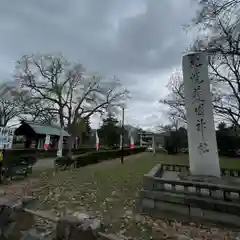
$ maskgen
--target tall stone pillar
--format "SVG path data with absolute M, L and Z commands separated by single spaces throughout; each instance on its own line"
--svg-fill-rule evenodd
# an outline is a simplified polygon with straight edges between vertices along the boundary
M 189 151 L 190 171 L 192 175 L 200 175 L 220 177 L 220 172 L 219 159 L 216 138 L 216 134 L 214 125 L 213 110 L 212 97 L 210 89 L 210 81 L 208 75 L 208 61 L 206 53 L 193 53 L 184 56 L 182 65 L 183 65 L 184 88 L 185 98 L 185 103 L 187 115 L 188 133 L 188 145 Z

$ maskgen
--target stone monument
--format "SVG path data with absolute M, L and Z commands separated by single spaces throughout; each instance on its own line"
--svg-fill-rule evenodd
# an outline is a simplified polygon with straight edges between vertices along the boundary
M 228 224 L 232 226 L 236 225 L 240 228 L 240 170 L 220 168 L 213 114 L 212 99 L 210 88 L 210 81 L 208 75 L 208 61 L 206 53 L 200 52 L 186 55 L 183 58 L 183 74 L 184 80 L 185 102 L 188 126 L 189 166 L 176 163 L 165 163 L 156 165 L 149 173 L 144 175 L 143 180 L 143 189 L 141 192 L 141 210 L 146 213 L 156 214 L 159 212 L 161 217 L 165 214 L 171 218 L 177 219 L 182 217 L 190 221 L 194 220 L 209 221 L 226 225 Z
M 220 172 L 219 159 L 216 138 L 216 134 L 214 125 L 212 97 L 210 89 L 210 81 L 208 75 L 208 63 L 207 54 L 200 52 L 202 53 L 194 53 L 183 56 L 183 72 L 184 84 L 185 104 L 187 116 L 188 140 L 189 155 L 190 171 L 192 175 L 199 175 L 220 177 Z

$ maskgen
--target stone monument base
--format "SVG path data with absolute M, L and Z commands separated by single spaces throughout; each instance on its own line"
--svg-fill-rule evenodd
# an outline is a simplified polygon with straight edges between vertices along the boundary
M 227 225 L 240 227 L 240 171 L 221 169 L 222 178 L 221 179 L 209 176 L 192 176 L 189 172 L 189 166 L 175 165 L 157 164 L 148 174 L 144 175 L 143 188 L 140 195 L 141 207 L 141 211 L 149 213 L 158 213 L 161 215 L 168 216 L 176 218 L 180 218 L 189 221 L 199 221 L 210 222 Z

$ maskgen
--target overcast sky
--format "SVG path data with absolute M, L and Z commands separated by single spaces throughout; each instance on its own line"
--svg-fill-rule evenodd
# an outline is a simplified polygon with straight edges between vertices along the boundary
M 126 114 L 126 123 L 147 128 L 166 122 L 166 114 L 158 102 L 159 98 L 167 94 L 166 85 L 173 70 L 181 67 L 181 58 L 184 51 L 189 45 L 191 40 L 191 34 L 184 31 L 183 25 L 189 23 L 195 12 L 192 0 L 64 0 L 0 0 L 0 51 L 0 78 L 4 81 L 11 78 L 15 63 L 22 55 L 36 52 L 45 53 L 61 53 L 71 60 L 78 60 L 90 71 L 96 71 L 106 76 L 118 76 L 121 80 L 123 85 L 131 91 L 132 98 L 127 107 Z M 93 126 L 98 127 L 98 119 L 93 119 Z

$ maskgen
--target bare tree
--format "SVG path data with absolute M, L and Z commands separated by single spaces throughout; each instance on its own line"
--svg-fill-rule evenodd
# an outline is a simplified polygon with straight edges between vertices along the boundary
M 157 126 L 157 131 L 161 133 L 164 132 L 169 132 L 173 130 L 173 126 L 171 124 L 163 125 L 164 124 Z
M 221 118 L 227 120 L 235 125 L 239 126 L 240 112 L 240 67 L 240 37 L 239 18 L 237 14 L 240 8 L 240 0 L 199 0 L 200 8 L 193 22 L 195 26 L 204 27 L 208 34 L 203 37 L 200 35 L 199 39 L 192 45 L 190 50 L 197 51 L 204 51 L 209 53 L 209 73 L 212 87 L 213 105 L 215 114 Z M 181 119 L 186 120 L 186 116 L 184 104 L 184 87 L 181 73 L 177 70 L 172 76 L 169 82 L 168 87 L 170 93 L 165 99 L 161 99 L 160 102 L 168 106 L 170 110 L 170 114 L 177 116 Z
M 169 116 L 169 120 L 174 130 L 177 131 L 179 128 L 179 118 L 174 114 L 170 114 Z
M 21 90 L 15 87 L 11 86 L 9 86 L 5 83 L 3 83 L 0 87 L 0 96 L 1 94 L 0 101 L 0 118 L 1 126 L 6 126 L 9 122 L 11 120 L 15 118 L 16 117 L 20 117 L 24 112 L 25 107 L 25 103 L 24 99 L 26 94 L 25 91 L 21 91 Z
M 193 25 L 202 28 L 202 27 L 206 29 L 214 30 L 215 27 L 219 19 L 226 19 L 232 18 L 236 25 L 239 21 L 235 21 L 235 17 L 237 17 L 239 13 L 240 7 L 240 0 L 194 0 L 199 3 L 199 8 L 196 14 L 196 16 L 193 20 Z
M 50 102 L 43 99 L 35 99 L 34 96 L 30 95 L 23 100 L 26 102 L 24 112 L 20 117 L 21 120 L 28 120 L 48 125 L 53 125 L 57 123 L 58 121 L 58 117 L 55 111 L 52 110 L 55 109 L 54 104 L 53 104 Z
M 186 123 L 186 114 L 184 96 L 184 86 L 181 72 L 177 70 L 171 76 L 169 82 L 167 86 L 169 93 L 167 97 L 159 100 L 160 103 L 168 106 L 169 110 L 168 114 L 170 119 L 173 119 L 181 121 L 185 123 Z
M 126 97 L 127 97 L 128 91 L 122 88 L 119 80 L 115 78 L 108 81 L 98 76 L 88 76 L 81 64 L 77 63 L 72 64 L 66 60 L 63 56 L 39 55 L 34 55 L 30 56 L 23 56 L 18 62 L 16 70 L 16 77 L 21 83 L 23 88 L 29 90 L 33 99 L 35 100 L 37 104 L 41 104 L 41 114 L 52 114 L 53 116 L 57 116 L 59 124 L 65 127 L 73 134 L 71 131 L 81 118 L 86 119 L 96 113 L 102 114 L 110 107 L 115 108 L 122 104 Z
M 240 39 L 240 35 L 233 34 L 233 29 L 231 25 L 229 26 L 219 21 L 218 30 L 219 34 L 207 40 L 203 46 L 201 41 L 196 41 L 193 47 L 193 50 L 198 51 L 204 51 L 215 50 L 210 52 L 209 57 L 209 73 L 211 81 L 212 89 L 213 103 L 215 114 L 222 119 L 226 120 L 239 127 L 240 113 Z M 181 74 L 178 72 L 173 74 L 168 85 L 170 93 L 166 99 L 162 99 L 160 102 L 170 106 L 170 113 L 174 114 L 184 119 L 185 119 L 184 96 L 184 88 Z
M 226 120 L 231 123 L 237 126 L 240 126 L 240 121 L 239 123 L 240 115 L 240 95 L 238 91 L 238 83 L 240 78 L 236 78 L 232 79 L 225 76 L 219 69 L 219 73 L 215 64 L 210 63 L 210 69 L 212 69 L 210 73 L 211 80 L 212 84 L 212 88 L 213 106 L 215 115 L 219 117 L 223 120 Z M 177 119 L 186 123 L 186 115 L 184 95 L 184 86 L 182 78 L 176 78 L 174 82 L 172 78 L 168 86 L 172 86 L 169 89 L 170 93 L 165 99 L 161 99 L 160 103 L 167 105 L 169 108 L 169 116 L 176 120 Z M 229 68 L 227 75 L 231 73 Z M 173 76 L 177 76 L 174 73 Z
M 204 45 L 199 44 L 197 40 L 194 46 L 194 50 L 210 52 L 209 59 L 209 71 L 212 84 L 213 99 L 215 112 L 220 116 L 229 121 L 233 124 L 239 126 L 240 114 L 240 33 L 236 29 L 236 25 L 231 22 L 219 19 L 215 23 L 215 33 L 213 34 L 206 40 Z

